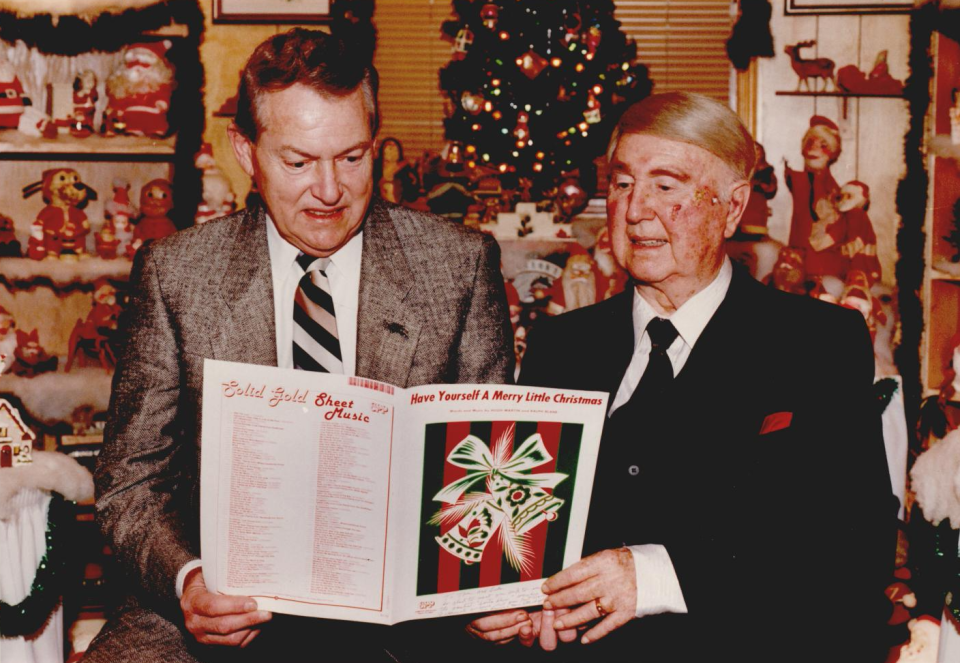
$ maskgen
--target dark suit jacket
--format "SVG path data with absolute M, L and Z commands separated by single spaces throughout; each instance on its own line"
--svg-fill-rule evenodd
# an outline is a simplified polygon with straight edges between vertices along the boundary
M 138 605 L 151 611 L 126 619 L 126 636 L 133 634 L 135 648 L 149 642 L 145 632 L 164 630 L 163 647 L 180 634 L 169 626 L 182 622 L 175 596 L 175 578 L 185 563 L 199 556 L 199 481 L 201 393 L 204 357 L 272 366 L 277 362 L 271 272 L 263 209 L 257 208 L 181 232 L 140 252 L 135 260 L 125 326 L 127 343 L 115 375 L 105 442 L 96 471 L 98 519 L 120 563 L 138 589 Z M 512 380 L 513 350 L 497 245 L 489 238 L 444 220 L 374 200 L 364 226 L 357 338 L 357 374 L 405 387 L 430 383 L 503 383 Z M 137 660 L 164 660 L 141 653 Z M 180 660 L 170 651 L 165 651 L 166 660 Z
M 887 472 L 878 408 L 872 403 L 873 354 L 865 323 L 856 312 L 768 289 L 737 270 L 727 296 L 697 342 L 663 403 L 634 417 L 634 425 L 604 428 L 584 555 L 615 546 L 651 543 L 665 545 L 676 570 L 689 614 L 652 616 L 634 620 L 607 638 L 576 653 L 576 660 L 704 661 L 718 659 L 772 661 L 882 661 L 882 631 L 887 609 L 883 593 L 894 563 L 896 506 Z M 615 395 L 633 353 L 632 290 L 602 303 L 538 323 L 525 355 L 520 382 L 533 385 L 607 391 Z M 788 427 L 761 435 L 766 418 L 779 412 L 792 415 Z

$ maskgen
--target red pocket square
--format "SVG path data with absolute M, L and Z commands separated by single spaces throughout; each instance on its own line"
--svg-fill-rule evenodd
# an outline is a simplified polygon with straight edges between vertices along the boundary
M 761 427 L 759 434 L 763 435 L 787 428 L 791 425 L 793 414 L 792 412 L 777 412 L 769 415 L 765 418 Z

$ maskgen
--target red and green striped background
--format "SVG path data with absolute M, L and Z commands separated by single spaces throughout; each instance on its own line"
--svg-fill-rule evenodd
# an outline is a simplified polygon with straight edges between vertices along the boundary
M 575 485 L 576 471 L 583 428 L 581 424 L 565 424 L 554 422 L 497 422 L 461 422 L 428 424 L 425 433 L 424 475 L 421 503 L 417 589 L 418 596 L 546 578 L 561 570 L 569 522 L 570 505 Z M 565 501 L 555 521 L 540 523 L 527 533 L 535 556 L 531 571 L 522 574 L 511 567 L 502 553 L 499 537 L 495 536 L 486 546 L 480 564 L 467 565 L 455 556 L 441 549 L 434 538 L 454 527 L 455 522 L 441 526 L 428 525 L 427 521 L 443 504 L 432 499 L 440 489 L 466 474 L 467 470 L 446 462 L 446 458 L 457 444 L 471 434 L 481 439 L 489 447 L 511 424 L 515 424 L 514 450 L 530 436 L 539 432 L 553 460 L 533 469 L 533 473 L 557 471 L 569 475 L 552 492 Z M 486 490 L 484 482 L 478 482 L 466 492 L 476 492 Z

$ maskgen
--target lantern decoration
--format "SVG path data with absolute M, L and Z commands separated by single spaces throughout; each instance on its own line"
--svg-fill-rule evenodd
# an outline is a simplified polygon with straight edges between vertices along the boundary
M 488 29 L 493 30 L 496 28 L 499 15 L 499 7 L 493 3 L 485 3 L 481 9 L 480 13 L 480 17 L 484 24 Z
M 474 115 L 480 113 L 484 107 L 484 98 L 480 95 L 475 94 L 469 91 L 464 91 L 461 96 L 461 104 L 464 110 Z
M 453 58 L 456 60 L 461 60 L 465 58 L 468 51 L 474 40 L 474 33 L 465 27 L 458 32 L 454 42 L 453 53 Z
M 538 76 L 548 64 L 547 60 L 532 50 L 526 53 L 516 60 L 518 65 L 526 76 L 532 80 Z

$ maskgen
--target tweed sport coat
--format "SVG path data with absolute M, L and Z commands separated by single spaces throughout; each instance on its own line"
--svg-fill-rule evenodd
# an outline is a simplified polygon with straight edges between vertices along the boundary
M 141 605 L 150 604 L 177 619 L 175 580 L 183 565 L 199 556 L 199 491 L 200 427 L 203 360 L 207 358 L 276 366 L 275 322 L 265 212 L 257 207 L 176 234 L 138 253 L 131 277 L 131 297 L 124 325 L 127 341 L 115 374 L 105 441 L 96 471 L 97 513 L 102 529 L 138 593 Z M 364 224 L 357 335 L 357 374 L 405 387 L 431 383 L 504 383 L 512 380 L 514 354 L 497 246 L 493 239 L 436 217 L 373 200 Z

